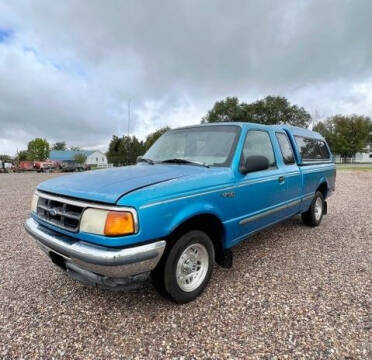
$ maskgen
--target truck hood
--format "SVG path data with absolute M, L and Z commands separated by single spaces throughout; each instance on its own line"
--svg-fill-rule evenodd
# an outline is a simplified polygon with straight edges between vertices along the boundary
M 159 164 L 151 165 L 143 163 L 131 166 L 102 170 L 90 171 L 82 173 L 65 176 L 61 176 L 46 181 L 40 184 L 37 188 L 38 190 L 60 195 L 93 201 L 114 204 L 124 195 L 141 188 L 178 178 L 202 173 L 211 169 L 195 166 L 187 166 L 174 164 L 170 165 L 164 164 Z

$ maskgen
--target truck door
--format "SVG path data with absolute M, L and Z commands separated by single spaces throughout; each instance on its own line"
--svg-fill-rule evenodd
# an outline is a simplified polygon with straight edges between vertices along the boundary
M 266 170 L 249 173 L 241 176 L 237 183 L 235 201 L 236 210 L 239 214 L 236 225 L 236 237 L 233 242 L 237 242 L 245 236 L 280 220 L 286 216 L 287 186 L 284 169 L 279 167 L 274 152 L 273 146 L 274 134 L 267 131 L 259 129 L 260 130 L 249 130 L 247 133 L 241 156 L 241 161 L 250 156 L 258 155 L 265 156 L 269 161 L 270 167 Z
M 296 163 L 293 149 L 288 136 L 286 132 L 282 131 L 278 131 L 274 134 L 278 143 L 281 156 L 278 160 L 278 166 L 282 169 L 286 184 L 287 190 L 287 207 L 285 211 L 285 215 L 288 216 L 294 215 L 299 212 L 301 204 L 302 186 L 302 175 Z

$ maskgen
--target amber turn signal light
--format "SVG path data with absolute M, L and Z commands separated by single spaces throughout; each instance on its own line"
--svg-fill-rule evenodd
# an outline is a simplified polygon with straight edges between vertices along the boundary
M 122 212 L 110 211 L 107 215 L 105 224 L 104 235 L 109 236 L 117 236 L 122 235 L 131 234 L 135 232 L 134 221 L 132 214 L 129 212 Z

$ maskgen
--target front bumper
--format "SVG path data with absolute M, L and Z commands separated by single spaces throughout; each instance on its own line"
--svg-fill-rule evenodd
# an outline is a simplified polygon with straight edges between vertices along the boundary
M 162 240 L 152 243 L 129 248 L 121 249 L 100 246 L 81 241 L 49 229 L 41 225 L 32 218 L 29 218 L 25 224 L 25 228 L 36 240 L 40 248 L 47 253 L 54 263 L 64 270 L 72 277 L 82 282 L 92 284 L 96 284 L 108 287 L 126 287 L 136 282 L 145 280 L 150 272 L 156 267 L 165 249 L 166 242 Z

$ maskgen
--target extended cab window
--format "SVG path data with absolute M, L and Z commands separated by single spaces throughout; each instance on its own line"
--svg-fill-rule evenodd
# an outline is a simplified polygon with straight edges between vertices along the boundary
M 284 133 L 278 133 L 277 131 L 276 135 L 281 151 L 283 158 L 284 163 L 288 165 L 290 164 L 294 164 L 295 162 L 293 150 L 288 138 L 288 136 Z
M 268 160 L 271 168 L 277 165 L 276 164 L 272 144 L 269 135 L 266 131 L 252 130 L 248 132 L 245 141 L 243 149 L 241 162 L 244 162 L 247 157 L 252 156 L 265 156 Z
M 320 150 L 321 158 L 321 159 L 326 160 L 328 160 L 330 158 L 330 154 L 327 146 L 324 141 L 322 141 L 318 140 L 318 145 Z
M 295 139 L 300 151 L 303 160 L 314 161 L 329 160 L 330 156 L 328 149 L 324 141 L 319 140 L 310 138 L 306 138 L 301 136 L 295 136 Z

